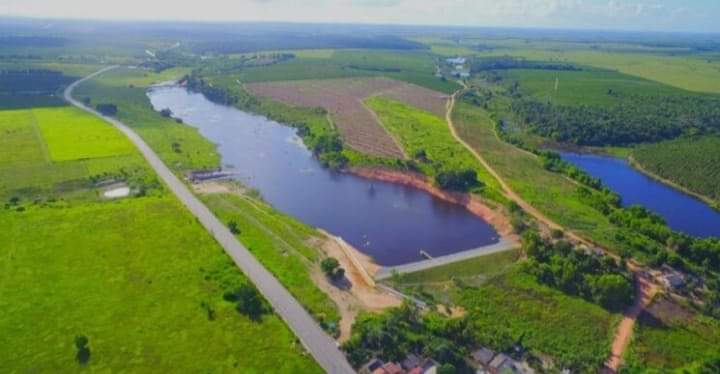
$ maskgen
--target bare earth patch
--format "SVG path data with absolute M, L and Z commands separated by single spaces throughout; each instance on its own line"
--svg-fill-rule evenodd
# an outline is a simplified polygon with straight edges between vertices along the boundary
M 297 106 L 325 108 L 331 115 L 345 143 L 354 149 L 375 156 L 394 158 L 404 158 L 404 154 L 400 146 L 385 130 L 371 111 L 363 104 L 363 100 L 371 96 L 382 95 L 412 105 L 440 116 L 444 116 L 448 96 L 444 94 L 422 87 L 386 78 L 351 78 L 345 79 L 311 80 L 297 81 L 252 83 L 245 85 L 254 95 L 268 97 L 278 101 Z

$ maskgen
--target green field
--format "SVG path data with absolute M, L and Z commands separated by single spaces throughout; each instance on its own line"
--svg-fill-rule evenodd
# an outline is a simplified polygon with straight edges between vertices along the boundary
M 117 179 L 126 181 L 133 187 L 148 190 L 157 190 L 159 186 L 140 156 L 127 139 L 104 122 L 77 109 L 68 107 L 22 110 L 0 111 L 0 131 L 3 135 L 0 141 L 0 197 L 14 197 L 32 199 L 42 199 L 78 197 L 94 200 L 98 198 L 95 182 Z
M 275 372 L 321 372 L 280 318 L 271 314 L 256 322 L 236 311 L 234 304 L 225 301 L 223 294 L 249 282 L 211 237 L 178 201 L 156 186 L 152 195 L 115 201 L 100 201 L 91 179 L 93 171 L 141 179 L 145 185 L 156 178 L 133 148 L 115 146 L 128 142 L 108 124 L 77 109 L 60 108 L 0 112 L 0 131 L 11 135 L 1 137 L 3 149 L 0 192 L 4 204 L 0 212 L 0 256 L 3 270 L 0 279 L 0 351 L 2 372 L 65 372 L 83 370 L 76 358 L 75 337 L 84 335 L 89 341 L 90 355 L 86 371 L 146 371 L 150 368 L 169 372 L 234 371 L 254 373 Z M 69 161 L 53 161 L 53 147 L 62 158 Z M 107 143 L 111 155 L 95 146 Z M 71 147 L 72 139 L 80 139 L 79 146 Z M 34 196 L 27 193 L 38 188 Z
M 51 159 L 56 162 L 94 158 L 112 157 L 130 154 L 134 152 L 133 145 L 120 133 L 97 118 L 89 116 L 75 108 L 63 108 L 61 109 L 37 109 L 32 111 L 46 144 Z
M 171 119 L 165 118 L 153 109 L 146 95 L 146 86 L 135 85 L 140 82 L 149 83 L 165 81 L 170 75 L 155 75 L 145 70 L 120 68 L 103 74 L 97 78 L 82 84 L 75 91 L 74 96 L 81 99 L 87 97 L 91 98 L 91 103 L 114 103 L 118 108 L 117 118 L 133 128 L 158 154 L 168 166 L 178 172 L 200 169 L 214 169 L 219 166 L 220 160 L 214 144 L 200 135 L 196 129 L 184 124 L 180 124 Z
M 408 155 L 415 155 L 421 151 L 425 152 L 427 160 L 419 162 L 419 168 L 424 174 L 434 177 L 439 172 L 438 167 L 458 170 L 463 169 L 471 169 L 476 171 L 479 180 L 486 185 L 483 194 L 492 199 L 503 202 L 502 192 L 498 183 L 479 163 L 472 154 L 453 138 L 445 120 L 440 118 L 433 114 L 387 98 L 376 96 L 365 100 L 369 107 L 375 112 L 386 129 L 397 137 Z
M 170 197 L 133 199 L 117 203 L 83 204 L 67 207 L 34 207 L 20 213 L 9 210 L 0 211 L 0 241 L 7 244 L 0 251 L 4 264 L 0 287 L 0 306 L 4 311 L 0 317 L 0 371 L 62 372 L 80 370 L 75 358 L 74 337 L 80 335 L 88 336 L 91 355 L 87 368 L 94 371 L 141 371 L 149 369 L 171 371 L 321 372 L 311 359 L 304 355 L 294 336 L 277 316 L 266 316 L 261 323 L 255 323 L 235 311 L 232 304 L 223 300 L 222 293 L 248 281 L 207 233 L 177 201 Z M 213 310 L 211 319 L 204 304 Z
M 689 94 L 686 91 L 652 81 L 612 71 L 595 70 L 585 71 L 561 71 L 516 69 L 505 72 L 503 76 L 509 79 L 518 81 L 523 92 L 538 99 L 560 105 L 589 105 L 600 106 L 617 104 L 620 99 L 614 94 L 657 95 L 672 95 Z M 615 93 L 611 96 L 609 92 Z
M 693 192 L 713 200 L 720 201 L 720 137 L 704 137 L 697 139 L 682 139 L 637 147 L 632 153 L 632 157 L 639 163 L 641 167 L 663 178 L 671 181 Z

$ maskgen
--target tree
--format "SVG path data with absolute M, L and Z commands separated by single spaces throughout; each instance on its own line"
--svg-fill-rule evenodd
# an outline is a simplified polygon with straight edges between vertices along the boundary
M 227 226 L 231 233 L 235 235 L 239 235 L 241 233 L 241 229 L 240 229 L 238 224 L 234 221 L 229 221 L 231 222 L 228 222 Z
M 591 285 L 593 298 L 597 303 L 610 310 L 620 310 L 632 302 L 633 296 L 633 287 L 630 281 L 620 275 L 614 274 L 604 274 L 595 279 Z
M 448 170 L 440 171 L 435 177 L 435 181 L 441 188 L 446 189 L 460 191 L 467 191 L 474 187 L 482 186 L 478 180 L 476 171 L 472 169 L 468 168 L 467 169 L 457 170 Z
M 81 365 L 85 365 L 89 361 L 90 355 L 90 350 L 88 346 L 89 341 L 87 337 L 83 335 L 75 336 L 75 344 L 77 351 L 76 355 L 76 359 Z
M 160 111 L 161 116 L 166 117 L 164 118 L 169 118 L 171 117 L 173 113 L 172 112 L 169 108 L 165 108 Z
M 325 275 L 330 278 L 334 280 L 341 279 L 345 273 L 345 269 L 341 268 L 338 260 L 332 257 L 329 257 L 321 261 L 321 268 Z
M 256 322 L 261 321 L 263 315 L 271 312 L 271 308 L 266 303 L 253 284 L 244 284 L 232 292 L 226 292 L 222 297 L 227 301 L 236 303 L 236 310 L 240 313 L 247 316 L 251 320 Z

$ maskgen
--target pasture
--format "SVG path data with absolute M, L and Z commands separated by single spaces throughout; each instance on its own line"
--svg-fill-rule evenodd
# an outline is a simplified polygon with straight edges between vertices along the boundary
M 61 197 L 69 197 L 94 200 L 98 199 L 95 182 L 112 179 L 122 179 L 136 187 L 150 190 L 160 188 L 156 181 L 144 164 L 141 157 L 121 134 L 101 120 L 74 108 L 63 107 L 22 110 L 0 111 L 0 147 L 0 197 L 39 198 L 47 199 Z
M 90 355 L 85 371 L 144 371 L 149 366 L 161 371 L 321 372 L 277 315 L 267 315 L 258 323 L 236 312 L 233 304 L 223 299 L 223 294 L 248 281 L 206 232 L 178 201 L 169 197 L 147 197 L 108 203 L 76 204 L 72 206 L 55 203 L 45 206 L 29 206 L 22 212 L 6 209 L 0 211 L 0 241 L 7 244 L 0 248 L 0 257 L 4 264 L 0 292 L 0 332 L 0 371 L 66 372 L 83 370 L 76 360 L 75 336 L 83 335 L 89 339 Z
M 127 155 L 134 152 L 134 147 L 126 137 L 106 123 L 75 108 L 68 107 L 56 109 L 34 109 L 32 113 L 40 129 L 51 159 L 55 162 Z
M 393 139 L 382 127 L 372 111 L 363 104 L 363 100 L 372 95 L 381 95 L 395 98 L 436 113 L 443 116 L 447 96 L 443 94 L 417 86 L 385 78 L 367 78 L 363 79 L 346 79 L 258 83 L 248 84 L 247 87 L 253 94 L 296 106 L 313 107 L 322 107 L 328 111 L 344 142 L 354 149 L 375 156 L 395 158 L 403 158 L 403 153 Z

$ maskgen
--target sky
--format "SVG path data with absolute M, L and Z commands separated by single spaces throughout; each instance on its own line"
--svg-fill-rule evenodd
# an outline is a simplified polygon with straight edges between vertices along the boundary
M 199 1 L 175 0 L 0 0 L 0 15 L 48 18 L 75 18 L 145 20 L 249 21 L 262 21 L 442 25 L 498 27 L 532 27 L 586 29 L 666 31 L 720 32 L 720 0 L 205 0 Z

